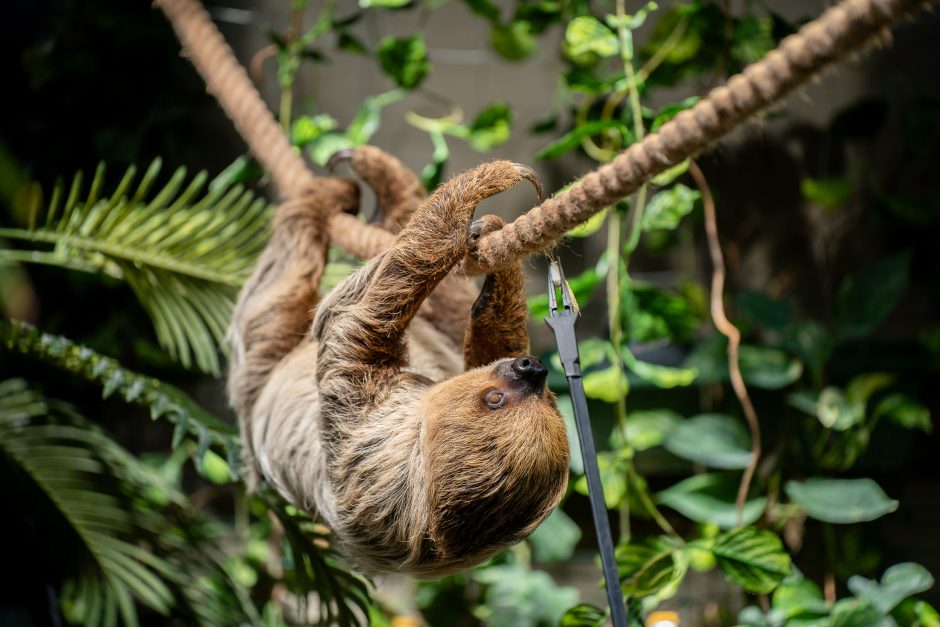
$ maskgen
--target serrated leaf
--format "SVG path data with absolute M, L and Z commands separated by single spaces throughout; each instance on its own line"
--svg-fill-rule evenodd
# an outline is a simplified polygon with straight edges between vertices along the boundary
M 678 456 L 693 462 L 716 468 L 731 469 L 741 469 L 747 467 L 751 460 L 750 437 L 744 425 L 738 420 L 730 416 L 719 414 L 701 414 L 679 424 L 665 440 L 664 445 L 667 450 Z
M 739 482 L 737 478 L 715 473 L 709 473 L 691 476 L 656 495 L 658 502 L 674 509 L 690 519 L 703 524 L 712 524 L 724 529 L 731 529 L 737 525 L 736 496 Z M 742 524 L 748 525 L 757 521 L 766 507 L 766 500 L 763 496 L 746 500 L 742 514 Z
M 719 535 L 715 540 L 711 548 L 721 569 L 730 580 L 751 592 L 769 593 L 792 571 L 790 557 L 783 548 L 780 538 L 771 532 L 748 527 L 744 527 Z
M 795 481 L 788 481 L 785 486 L 785 490 L 790 499 L 811 517 L 828 523 L 845 524 L 874 520 L 894 511 L 898 508 L 898 502 L 888 497 L 876 482 L 870 479 L 832 479 L 812 478 L 803 482 Z

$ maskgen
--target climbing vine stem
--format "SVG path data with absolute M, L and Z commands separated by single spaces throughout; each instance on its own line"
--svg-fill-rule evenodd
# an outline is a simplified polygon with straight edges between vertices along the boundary
M 706 179 L 695 161 L 690 161 L 689 171 L 702 196 L 708 245 L 713 268 L 711 286 L 710 309 L 714 325 L 728 339 L 727 356 L 730 381 L 744 413 L 751 433 L 751 458 L 742 476 L 736 500 L 736 526 L 740 527 L 743 523 L 743 509 L 747 495 L 761 455 L 761 445 L 759 421 L 742 376 L 739 363 L 740 332 L 727 318 L 723 304 L 723 295 L 726 273 L 717 227 L 715 203 Z

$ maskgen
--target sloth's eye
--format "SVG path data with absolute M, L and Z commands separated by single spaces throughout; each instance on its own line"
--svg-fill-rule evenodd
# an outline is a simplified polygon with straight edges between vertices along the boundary
M 500 408 L 505 402 L 505 395 L 501 392 L 494 390 L 490 390 L 484 397 L 484 401 L 489 408 L 495 409 Z

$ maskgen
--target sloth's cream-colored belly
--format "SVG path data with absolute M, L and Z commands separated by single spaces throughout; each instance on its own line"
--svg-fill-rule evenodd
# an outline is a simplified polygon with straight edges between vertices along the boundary
M 266 481 L 296 505 L 308 511 L 316 510 L 329 522 L 333 517 L 333 498 L 326 473 L 326 462 L 319 433 L 320 409 L 316 378 L 317 342 L 309 342 L 298 347 L 276 367 L 252 410 L 250 451 Z M 457 375 L 463 371 L 463 358 L 451 341 L 424 318 L 416 317 L 410 326 L 407 335 L 409 365 L 404 370 L 424 376 L 435 382 Z

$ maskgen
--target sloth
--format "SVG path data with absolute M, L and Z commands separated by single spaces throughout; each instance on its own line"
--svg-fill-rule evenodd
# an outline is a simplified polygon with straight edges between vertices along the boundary
M 345 161 L 375 193 L 380 209 L 379 226 L 397 234 L 390 248 L 367 263 L 318 300 L 317 286 L 325 267 L 329 244 L 326 225 L 335 211 L 357 212 L 359 201 L 356 183 L 340 178 L 322 179 L 303 199 L 279 206 L 271 239 L 238 298 L 229 335 L 232 351 L 228 393 L 239 418 L 253 483 L 259 475 L 289 501 L 323 521 L 355 566 L 367 573 L 400 572 L 423 578 L 443 576 L 472 566 L 526 537 L 557 505 L 566 490 L 569 454 L 565 426 L 546 382 L 546 369 L 529 351 L 523 269 L 519 260 L 486 275 L 477 297 L 472 281 L 457 268 L 483 235 L 504 225 L 496 215 L 472 220 L 477 203 L 528 178 L 538 188 L 538 177 L 528 167 L 502 160 L 484 164 L 453 177 L 427 198 L 416 176 L 393 157 L 369 146 L 338 153 L 332 162 Z

